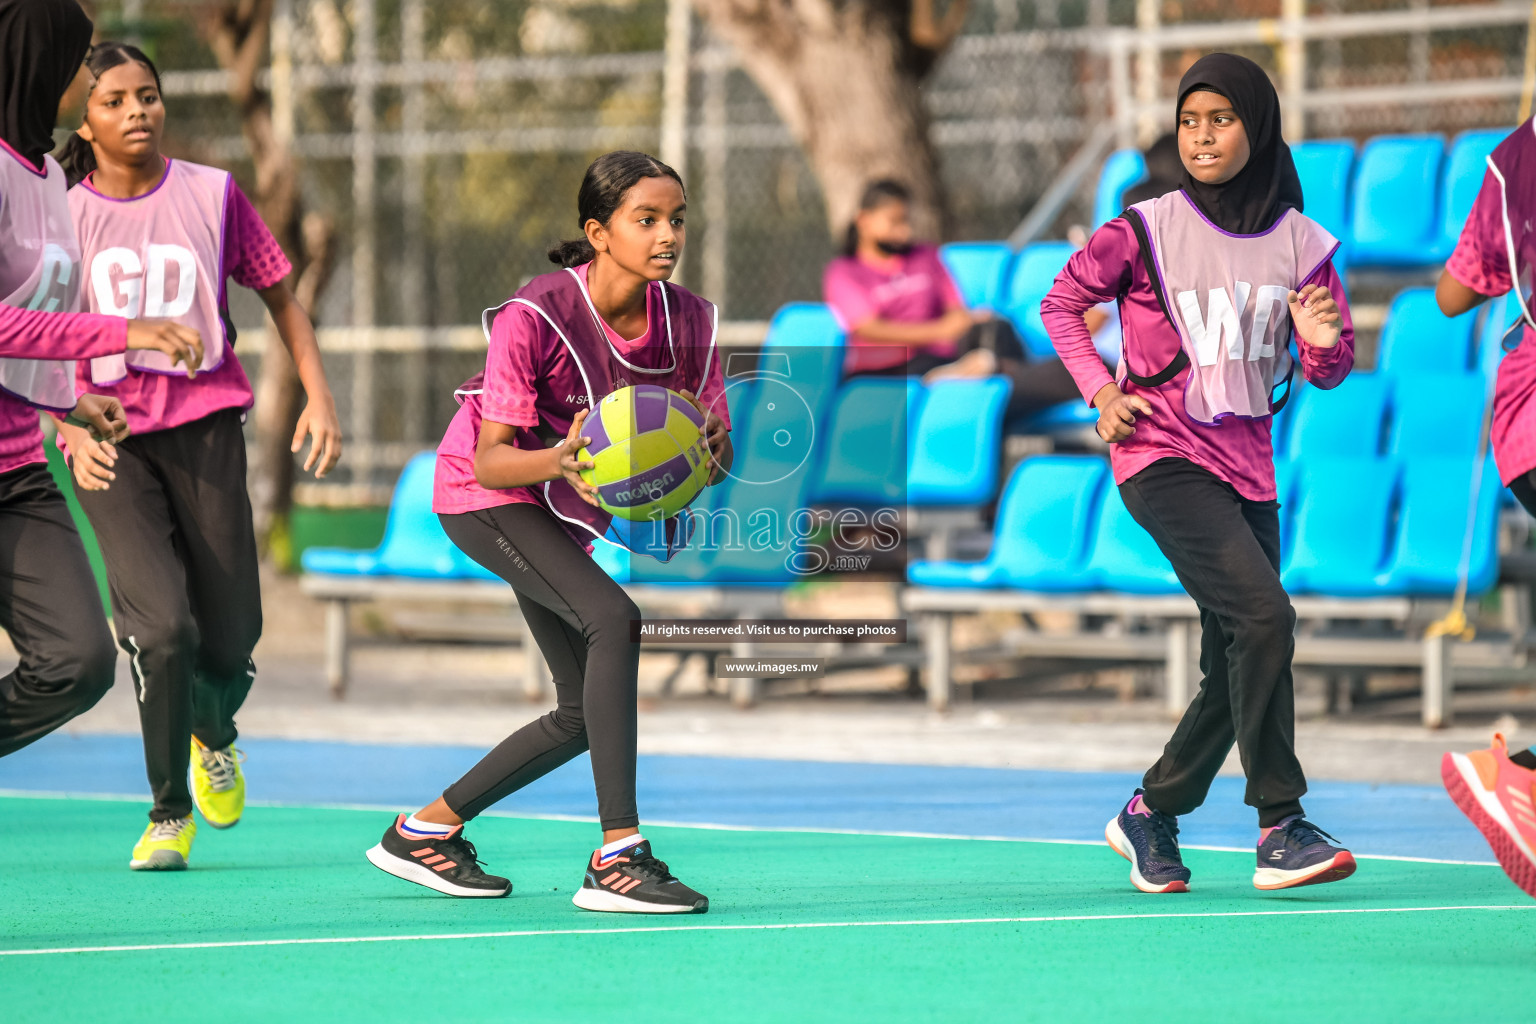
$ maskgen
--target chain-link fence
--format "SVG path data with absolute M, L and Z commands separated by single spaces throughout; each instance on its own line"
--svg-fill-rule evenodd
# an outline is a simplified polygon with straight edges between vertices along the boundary
M 479 313 L 549 266 L 543 254 L 550 243 L 576 233 L 574 198 L 581 172 L 594 155 L 616 147 L 661 148 L 667 0 L 277 0 L 275 37 L 294 69 L 286 96 L 307 207 L 335 222 L 337 267 L 316 311 L 349 443 L 348 458 L 332 484 L 306 490 L 306 500 L 380 500 L 409 452 L 434 445 L 453 410 L 452 387 L 480 367 Z M 1192 56 L 1216 47 L 1247 53 L 1269 68 L 1303 121 L 1291 120 L 1290 134 L 1362 136 L 1401 130 L 1447 131 L 1514 123 L 1526 43 L 1524 3 L 1431 5 L 1423 0 L 980 0 L 925 89 L 957 238 L 1005 238 L 1072 162 L 1095 167 L 1083 150 L 1148 135 Z M 769 103 L 723 45 L 695 20 L 688 49 L 685 140 L 691 203 L 689 250 L 682 281 L 720 303 L 729 338 L 751 339 L 784 301 L 819 298 L 821 271 L 834 249 L 815 177 Z M 239 122 L 200 30 L 220 3 L 134 1 L 96 6 L 102 31 L 136 36 L 151 47 L 166 74 L 169 152 L 230 167 L 247 184 L 252 177 Z M 1069 190 L 1047 233 L 1087 219 L 1093 173 Z M 260 325 L 260 305 L 247 296 L 236 301 L 235 320 L 250 333 Z M 1404 25 L 1386 32 L 1371 23 L 1394 18 Z M 1334 26 L 1327 36 L 1302 34 L 1313 25 Z

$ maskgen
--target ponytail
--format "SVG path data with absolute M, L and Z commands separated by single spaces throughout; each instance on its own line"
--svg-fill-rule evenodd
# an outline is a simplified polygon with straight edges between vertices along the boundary
M 680 187 L 686 189 L 678 172 L 656 158 L 636 151 L 613 151 L 599 157 L 587 168 L 578 193 L 578 223 L 584 230 L 587 222 L 595 220 L 605 227 L 622 204 L 626 195 L 641 179 L 657 177 L 671 177 Z M 566 268 L 573 268 L 596 258 L 596 252 L 584 235 L 578 239 L 562 241 L 547 251 L 550 262 Z
M 66 187 L 71 188 L 88 177 L 98 168 L 91 144 L 76 132 L 71 132 L 57 158 L 66 175 Z
M 576 267 L 595 259 L 596 253 L 590 242 L 584 237 L 579 239 L 563 241 L 558 243 L 547 251 L 547 255 L 550 262 L 567 269 Z

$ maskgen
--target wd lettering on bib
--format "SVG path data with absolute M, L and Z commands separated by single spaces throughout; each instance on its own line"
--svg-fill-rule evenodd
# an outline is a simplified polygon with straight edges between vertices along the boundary
M 1329 260 L 1339 244 L 1324 229 L 1294 209 L 1288 209 L 1268 231 L 1253 235 L 1234 235 L 1211 225 L 1181 190 L 1133 205 L 1146 227 L 1151 253 L 1171 316 L 1191 365 L 1184 383 L 1186 412 L 1198 423 L 1210 425 L 1229 415 L 1256 418 L 1270 415 L 1272 390 L 1293 370 L 1289 346 L 1292 328 L 1287 299 Z M 1143 357 L 1142 366 L 1168 366 L 1169 355 Z
M 1248 281 L 1236 281 L 1231 290 L 1224 288 L 1210 289 L 1204 312 L 1199 305 L 1198 292 L 1191 290 L 1179 292 L 1176 297 L 1185 332 L 1194 344 L 1199 366 L 1215 366 L 1224 346 L 1227 359 L 1252 361 L 1275 356 L 1275 341 L 1271 328 L 1280 325 L 1288 314 L 1287 298 L 1290 288 L 1277 285 L 1266 285 L 1259 288 L 1253 304 L 1248 303 L 1253 288 Z M 1277 304 L 1280 310 L 1279 318 L 1274 315 Z

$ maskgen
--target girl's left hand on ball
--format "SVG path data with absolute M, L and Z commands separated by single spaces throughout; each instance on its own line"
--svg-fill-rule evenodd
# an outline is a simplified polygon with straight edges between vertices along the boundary
M 729 440 L 729 433 L 720 417 L 713 411 L 705 407 L 692 392 L 684 390 L 679 393 L 693 404 L 705 421 L 699 432 L 705 439 L 710 453 L 711 473 L 708 483 L 713 484 L 718 478 L 720 473 L 724 468 L 724 460 Z
M 1341 336 L 1342 320 L 1338 305 L 1327 288 L 1319 285 L 1306 285 L 1298 292 L 1292 291 L 1287 295 L 1292 322 L 1298 335 L 1308 344 L 1316 348 L 1331 348 L 1338 344 Z

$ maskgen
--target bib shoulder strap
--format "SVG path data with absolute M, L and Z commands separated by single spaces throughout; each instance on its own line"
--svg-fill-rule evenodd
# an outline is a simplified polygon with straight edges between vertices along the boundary
M 1122 215 L 1132 229 L 1137 239 L 1139 254 L 1150 283 L 1164 317 L 1177 335 L 1177 326 L 1172 317 L 1165 296 L 1165 289 L 1152 254 L 1152 249 L 1145 222 L 1139 211 L 1133 207 L 1126 210 Z M 1189 356 L 1181 345 L 1173 359 L 1158 373 L 1148 376 L 1140 376 L 1127 370 L 1127 376 L 1132 382 L 1145 387 L 1157 387 L 1171 380 L 1189 364 Z

